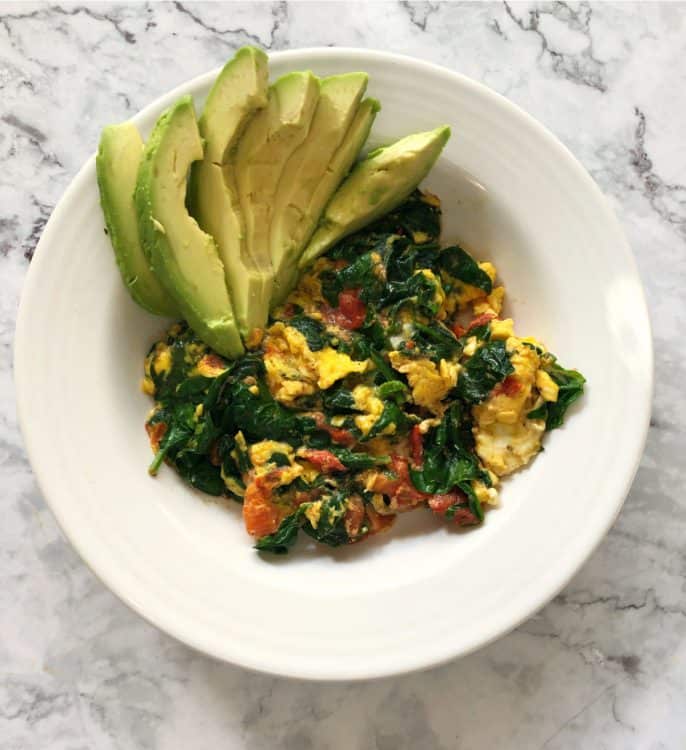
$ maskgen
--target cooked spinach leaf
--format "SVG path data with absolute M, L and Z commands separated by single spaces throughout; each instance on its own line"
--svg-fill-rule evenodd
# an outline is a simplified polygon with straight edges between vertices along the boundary
M 298 315 L 283 322 L 299 331 L 306 339 L 309 349 L 314 352 L 322 350 L 329 342 L 329 338 L 325 326 L 319 321 L 304 315 Z
M 285 518 L 281 523 L 277 531 L 270 535 L 265 536 L 258 539 L 255 545 L 255 549 L 264 552 L 269 552 L 280 555 L 287 554 L 290 549 L 296 542 L 299 529 L 302 523 L 303 513 L 303 505 L 295 513 Z
M 585 378 L 578 371 L 564 368 L 560 366 L 552 355 L 548 355 L 550 363 L 544 368 L 559 388 L 557 402 L 544 402 L 539 408 L 528 413 L 527 418 L 532 419 L 546 419 L 546 432 L 560 427 L 563 423 L 565 415 L 570 406 L 581 397 L 584 391 Z
M 475 260 L 465 251 L 457 245 L 443 249 L 439 255 L 438 264 L 440 268 L 456 279 L 465 283 L 479 288 L 489 294 L 492 290 L 492 283 L 490 278 L 487 273 L 480 268 Z
M 495 386 L 515 370 L 511 363 L 504 342 L 499 341 L 483 344 L 465 364 L 460 373 L 457 386 L 457 394 L 464 401 L 471 404 L 477 404 L 484 400 Z

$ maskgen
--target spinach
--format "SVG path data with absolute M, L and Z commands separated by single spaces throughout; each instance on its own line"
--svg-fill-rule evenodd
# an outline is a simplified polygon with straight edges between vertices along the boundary
M 457 386 L 457 395 L 464 401 L 470 404 L 477 404 L 484 400 L 495 386 L 515 370 L 511 363 L 504 342 L 500 341 L 486 343 L 480 347 L 466 363 L 460 373 Z
M 177 456 L 174 463 L 181 477 L 198 490 L 214 496 L 219 496 L 225 493 L 226 488 L 222 478 L 220 468 L 212 464 L 207 456 L 198 453 L 184 452 Z
M 345 512 L 347 508 L 347 498 L 349 494 L 347 490 L 338 490 L 332 495 L 321 500 L 320 516 L 316 528 L 306 519 L 302 530 L 318 542 L 334 547 L 349 543 L 350 539 L 345 528 Z
M 384 405 L 383 411 L 369 432 L 362 440 L 369 440 L 379 435 L 388 427 L 394 423 L 396 427 L 394 434 L 398 434 L 408 428 L 408 418 L 397 403 L 389 400 Z
M 297 437 L 300 433 L 298 418 L 290 411 L 274 400 L 266 384 L 260 378 L 257 395 L 252 393 L 249 385 L 242 380 L 232 383 L 229 390 L 229 400 L 227 409 L 230 414 L 233 424 L 239 425 L 246 435 L 260 439 L 286 440 Z
M 397 380 L 391 380 L 385 382 L 379 386 L 377 391 L 379 398 L 384 399 L 392 396 L 397 399 L 400 395 L 403 401 L 408 389 L 404 382 Z
M 369 227 L 368 231 L 380 234 L 384 233 L 405 235 L 411 238 L 417 245 L 437 241 L 441 231 L 441 214 L 440 205 L 435 205 L 427 200 L 419 190 L 415 190 L 401 205 L 375 222 Z
M 339 294 L 346 289 L 362 288 L 360 298 L 366 302 L 376 298 L 384 286 L 384 280 L 376 274 L 376 264 L 372 256 L 372 252 L 368 251 L 356 258 L 347 266 L 335 272 L 328 270 L 321 273 L 319 277 L 323 296 L 332 307 L 337 307 L 339 303 Z
M 324 392 L 322 400 L 323 407 L 328 411 L 340 413 L 348 413 L 352 411 L 359 411 L 355 404 L 355 400 L 351 391 L 339 386 L 334 389 Z
M 324 325 L 319 321 L 304 315 L 298 315 L 283 322 L 299 331 L 306 339 L 309 349 L 314 352 L 322 350 L 329 342 L 329 338 Z
M 330 451 L 349 469 L 365 469 L 370 468 L 376 465 L 384 465 L 390 462 L 390 456 L 376 456 L 371 454 L 354 452 L 344 448 L 337 448 L 333 447 Z
M 431 494 L 446 494 L 456 487 L 462 490 L 469 498 L 473 496 L 472 506 L 477 507 L 478 501 L 470 485 L 473 480 L 481 480 L 489 487 L 491 482 L 487 472 L 482 469 L 476 456 L 471 449 L 471 441 L 466 441 L 462 438 L 465 432 L 464 417 L 459 405 L 455 404 L 449 410 L 439 425 L 428 432 L 423 441 L 423 462 L 421 466 L 410 466 L 409 473 L 413 484 L 419 491 Z
M 429 317 L 433 317 L 438 311 L 438 305 L 436 299 L 436 293 L 438 281 L 421 273 L 416 273 L 410 277 L 399 281 L 387 283 L 378 299 L 378 303 L 381 308 L 392 306 L 391 315 L 395 316 L 400 308 L 410 302 L 421 311 L 426 313 Z
M 281 452 L 276 452 L 271 454 L 269 461 L 274 464 L 278 467 L 290 466 L 290 461 L 287 455 Z
M 461 353 L 463 347 L 452 331 L 439 321 L 433 321 L 428 325 L 415 320 L 412 339 L 423 354 L 435 359 L 450 359 Z
M 568 409 L 584 392 L 585 379 L 578 371 L 565 369 L 558 364 L 552 355 L 547 356 L 552 362 L 544 368 L 559 388 L 557 402 L 545 402 L 538 408 L 526 414 L 529 419 L 546 419 L 546 432 L 560 427 L 563 423 L 565 415 Z
M 492 291 L 492 283 L 490 278 L 486 272 L 481 269 L 473 258 L 457 244 L 443 249 L 439 255 L 438 264 L 440 268 L 456 279 L 470 285 L 480 288 L 488 294 Z
M 150 421 L 151 426 L 162 421 L 166 426 L 166 430 L 159 444 L 159 449 L 155 455 L 148 469 L 150 475 L 155 476 L 165 458 L 173 459 L 173 457 L 183 445 L 189 441 L 193 435 L 195 428 L 195 406 L 190 403 L 181 403 L 158 410 Z
M 269 552 L 280 555 L 287 554 L 291 547 L 295 544 L 304 513 L 304 504 L 295 513 L 285 518 L 275 533 L 259 538 L 255 545 L 255 549 L 262 552 Z

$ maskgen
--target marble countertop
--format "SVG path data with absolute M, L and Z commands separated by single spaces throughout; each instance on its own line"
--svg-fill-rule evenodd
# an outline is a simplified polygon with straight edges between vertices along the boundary
M 686 355 L 678 342 L 686 311 L 686 103 L 685 4 L 523 4 L 355 3 L 193 4 L 189 3 L 46 5 L 0 2 L 0 503 L 0 749 L 228 748 L 306 750 L 437 750 L 499 748 L 622 748 L 686 748 L 686 514 L 685 485 Z M 221 63 L 245 42 L 271 49 L 324 45 L 371 47 L 414 55 L 467 74 L 511 98 L 551 129 L 585 165 L 614 205 L 634 251 L 647 289 L 656 346 L 656 394 L 646 453 L 624 509 L 605 541 L 562 594 L 518 630 L 476 654 L 428 672 L 364 684 L 309 684 L 257 675 L 212 661 L 171 640 L 135 616 L 97 581 L 62 537 L 39 492 L 23 450 L 14 407 L 11 354 L 16 309 L 31 255 L 49 214 L 76 171 L 95 148 L 101 125 L 127 118 L 166 90 Z

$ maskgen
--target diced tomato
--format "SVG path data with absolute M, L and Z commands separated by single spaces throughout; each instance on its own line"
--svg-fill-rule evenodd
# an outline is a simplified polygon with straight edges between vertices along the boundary
M 427 504 L 432 511 L 439 515 L 444 515 L 447 510 L 452 506 L 456 504 L 462 504 L 467 502 L 467 498 L 463 492 L 458 490 L 447 494 L 434 495 L 430 497 Z
M 394 494 L 393 498 L 397 503 L 399 509 L 408 509 L 421 502 L 426 501 L 429 495 L 416 489 L 410 478 L 407 458 L 395 455 L 392 458 L 392 466 L 393 472 L 398 476 L 398 484 Z
M 405 342 L 405 348 L 410 350 L 414 349 L 416 345 L 414 341 L 413 341 L 410 340 Z
M 522 385 L 515 375 L 508 375 L 503 381 L 494 387 L 493 392 L 494 395 L 502 394 L 511 397 L 517 394 L 522 389 Z
M 317 427 L 329 434 L 333 442 L 345 446 L 351 446 L 356 442 L 355 437 L 347 430 L 340 428 L 333 427 L 327 423 L 323 414 L 322 413 L 318 413 L 314 416 Z
M 359 297 L 360 289 L 347 289 L 339 293 L 338 300 L 339 304 L 337 308 L 333 308 L 329 309 L 327 317 L 333 323 L 348 330 L 355 330 L 359 328 L 363 325 L 366 315 L 366 307 Z
M 381 493 L 390 497 L 395 503 L 399 511 L 409 510 L 420 502 L 424 502 L 430 496 L 416 489 L 409 476 L 408 461 L 407 457 L 393 455 L 391 466 L 391 475 L 381 472 L 377 473 L 370 484 L 369 488 L 373 492 Z
M 422 465 L 423 461 L 423 452 L 422 433 L 420 432 L 419 425 L 414 425 L 410 434 L 410 445 L 413 464 L 418 467 Z
M 150 440 L 151 446 L 156 453 L 159 449 L 160 442 L 166 433 L 167 427 L 166 423 L 162 422 L 158 422 L 153 425 L 147 424 L 146 423 L 145 428 Z
M 368 520 L 370 530 L 370 534 L 375 534 L 386 530 L 395 522 L 395 515 L 383 515 L 379 514 L 368 504 L 365 508 L 366 516 Z
M 494 313 L 485 313 L 478 316 L 471 321 L 467 327 L 466 332 L 468 332 L 477 327 L 487 324 L 491 320 L 496 317 Z
M 365 509 L 362 500 L 357 496 L 353 496 L 349 501 L 344 517 L 344 524 L 346 532 L 351 542 L 356 541 L 363 523 L 365 515 Z
M 456 337 L 458 337 L 458 338 L 462 336 L 466 333 L 466 329 L 464 327 L 457 323 L 455 323 L 452 328 L 452 330 Z
M 470 526 L 478 524 L 479 522 L 478 518 L 466 507 L 458 507 L 452 520 L 457 526 Z
M 468 507 L 466 507 L 467 499 L 466 495 L 460 490 L 456 490 L 450 493 L 430 497 L 427 503 L 429 507 L 436 515 L 445 516 L 446 512 L 453 506 L 458 505 L 451 515 L 450 520 L 458 526 L 466 526 L 478 524 L 478 520 Z
M 346 467 L 331 451 L 325 450 L 305 449 L 300 455 L 308 461 L 316 466 L 325 473 L 333 471 L 345 471 Z
M 272 500 L 273 481 L 269 481 L 266 477 L 257 477 L 247 486 L 243 504 L 243 517 L 246 529 L 249 534 L 256 537 L 261 537 L 274 533 L 278 528 L 286 512 L 277 506 Z

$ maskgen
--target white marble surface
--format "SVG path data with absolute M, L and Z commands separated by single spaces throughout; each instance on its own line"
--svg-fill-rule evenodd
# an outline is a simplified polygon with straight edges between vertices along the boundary
M 680 338 L 686 306 L 686 146 L 686 7 L 682 4 L 362 4 L 346 3 L 70 5 L 51 6 L 1 2 L 0 7 L 0 497 L 0 749 L 204 748 L 394 750 L 618 748 L 627 749 L 686 748 L 686 598 L 685 401 L 686 357 Z M 365 684 L 317 685 L 259 676 L 214 662 L 170 640 L 132 614 L 92 576 L 62 537 L 37 488 L 23 450 L 14 408 L 11 357 L 15 313 L 28 260 L 50 211 L 85 158 L 94 150 L 101 125 L 128 117 L 164 91 L 221 63 L 246 41 L 272 49 L 321 45 L 369 46 L 415 55 L 470 75 L 511 98 L 548 126 L 577 155 L 608 195 L 624 225 L 646 284 L 654 329 L 657 374 L 654 413 L 646 454 L 623 512 L 598 551 L 558 598 L 514 633 L 474 655 L 429 672 Z

